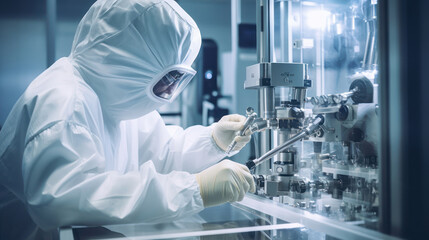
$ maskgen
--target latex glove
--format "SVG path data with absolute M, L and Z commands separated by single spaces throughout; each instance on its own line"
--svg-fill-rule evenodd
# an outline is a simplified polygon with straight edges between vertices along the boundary
M 200 188 L 200 193 L 205 207 L 213 206 L 228 202 L 241 201 L 244 197 L 245 193 L 249 191 L 254 193 L 255 189 L 254 180 L 247 167 L 241 164 L 229 160 L 225 160 L 212 166 L 201 172 L 195 175 Z
M 237 143 L 232 151 L 239 151 L 249 142 L 251 138 L 250 134 L 243 136 L 237 136 L 237 132 L 241 130 L 244 126 L 244 123 L 246 119 L 244 116 L 237 114 L 233 114 L 231 115 L 227 115 L 222 117 L 219 122 L 215 123 L 212 136 L 217 145 L 224 151 L 227 151 L 228 147 L 234 139 Z

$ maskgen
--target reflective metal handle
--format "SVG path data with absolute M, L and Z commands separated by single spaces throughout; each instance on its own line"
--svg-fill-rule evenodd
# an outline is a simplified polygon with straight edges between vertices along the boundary
M 244 136 L 246 132 L 252 125 L 257 116 L 257 115 L 251 107 L 248 107 L 246 111 L 247 118 L 246 119 L 243 127 L 237 134 L 237 136 Z M 226 153 L 228 154 L 233 150 L 237 143 L 235 140 L 233 140 L 228 147 Z
M 275 155 L 282 151 L 294 143 L 300 140 L 309 135 L 313 134 L 324 122 L 324 118 L 323 116 L 319 114 L 313 120 L 310 124 L 298 133 L 292 137 L 287 141 L 281 145 L 277 146 L 277 147 L 272 149 L 257 159 L 248 161 L 246 165 L 250 170 L 256 166 L 267 160 L 271 158 Z

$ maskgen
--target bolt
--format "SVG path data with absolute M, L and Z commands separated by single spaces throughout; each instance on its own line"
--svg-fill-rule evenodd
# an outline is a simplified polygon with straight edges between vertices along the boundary
M 325 205 L 323 206 L 324 212 L 325 212 L 329 214 L 331 210 L 331 206 L 329 205 Z
M 312 97 L 311 100 L 310 100 L 313 105 L 319 105 L 320 103 L 319 99 L 316 97 Z
M 328 104 L 329 103 L 329 99 L 328 96 L 324 95 L 322 95 L 321 97 L 320 95 L 320 100 L 321 104 Z
M 309 201 L 309 208 L 313 211 L 317 210 L 316 209 L 316 204 L 314 200 L 310 200 L 312 201 Z
M 341 102 L 341 97 L 342 96 L 338 95 L 335 94 L 331 96 L 332 100 L 335 104 L 340 104 Z

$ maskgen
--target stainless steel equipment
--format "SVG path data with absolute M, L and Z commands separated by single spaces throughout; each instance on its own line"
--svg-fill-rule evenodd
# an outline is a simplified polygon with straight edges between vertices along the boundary
M 377 77 L 377 29 L 376 25 L 377 13 L 377 1 L 329 1 L 322 3 L 318 1 L 278 2 L 267 0 L 258 0 L 258 55 L 259 63 L 246 68 L 245 89 L 257 89 L 259 93 L 259 108 L 260 118 L 254 118 L 250 130 L 264 133 L 259 136 L 260 156 L 248 162 L 247 166 L 254 171 L 254 175 L 258 188 L 257 194 L 270 198 L 278 199 L 279 202 L 312 212 L 342 222 L 347 222 L 370 229 L 378 229 L 379 191 L 378 147 L 380 143 L 377 95 L 378 90 Z M 287 28 L 283 31 L 274 31 L 275 25 Z M 276 18 L 274 14 L 278 12 L 281 16 Z M 276 59 L 288 60 L 282 63 Z M 275 42 L 281 43 L 276 49 Z M 312 97 L 306 97 L 308 91 Z

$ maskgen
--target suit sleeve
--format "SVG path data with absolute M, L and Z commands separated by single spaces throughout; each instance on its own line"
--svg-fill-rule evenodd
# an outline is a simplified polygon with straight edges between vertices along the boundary
M 143 162 L 149 159 L 153 161 L 158 171 L 165 173 L 175 170 L 184 171 L 191 173 L 197 173 L 218 162 L 228 155 L 217 146 L 212 137 L 212 126 L 206 127 L 198 125 L 184 129 L 177 126 L 167 126 L 157 112 L 153 112 L 138 121 L 139 131 L 139 159 Z
M 172 220 L 188 214 L 195 213 L 203 209 L 202 199 L 194 176 L 186 172 L 172 171 L 167 174 L 159 174 L 151 160 L 141 164 L 138 170 L 122 173 L 115 171 L 105 171 L 105 160 L 102 142 L 84 127 L 64 122 L 60 122 L 39 133 L 26 146 L 23 159 L 23 175 L 25 199 L 30 214 L 35 222 L 44 230 L 49 230 L 60 226 L 79 225 L 102 225 L 124 223 L 147 222 L 151 223 Z

